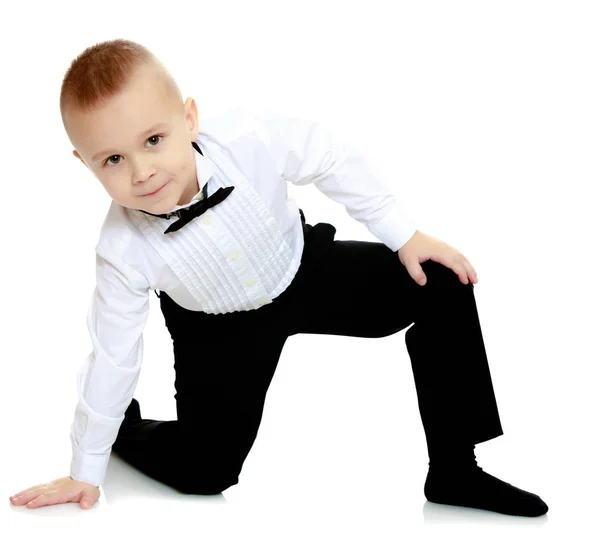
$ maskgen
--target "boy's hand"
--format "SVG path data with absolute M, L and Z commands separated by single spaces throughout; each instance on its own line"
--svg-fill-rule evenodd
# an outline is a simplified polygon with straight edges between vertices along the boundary
M 470 280 L 474 284 L 478 282 L 475 270 L 466 258 L 459 251 L 440 240 L 425 234 L 417 230 L 415 234 L 397 251 L 398 255 L 401 262 L 405 267 L 412 278 L 421 286 L 426 283 L 426 278 L 425 274 L 420 266 L 421 263 L 430 259 L 443 265 L 453 270 L 458 276 L 462 283 L 468 284 Z
M 47 484 L 36 485 L 18 493 L 10 498 L 12 505 L 22 505 L 27 504 L 27 508 L 36 508 L 42 506 L 71 502 L 78 502 L 82 509 L 88 509 L 99 499 L 100 492 L 98 487 L 90 483 L 73 480 L 70 475 L 53 481 Z

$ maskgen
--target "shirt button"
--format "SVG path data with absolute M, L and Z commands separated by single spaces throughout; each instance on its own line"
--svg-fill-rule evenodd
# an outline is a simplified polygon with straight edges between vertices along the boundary
M 234 251 L 230 257 L 231 260 L 236 260 L 238 257 L 238 251 L 236 251 L 238 250 Z
M 203 223 L 207 225 L 211 223 L 211 218 L 210 214 L 205 214 L 205 216 L 203 218 Z
M 246 286 L 249 287 L 253 286 L 255 282 L 255 280 L 251 279 L 246 281 Z

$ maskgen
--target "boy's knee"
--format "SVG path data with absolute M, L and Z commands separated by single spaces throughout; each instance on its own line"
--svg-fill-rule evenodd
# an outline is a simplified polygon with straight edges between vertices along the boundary
M 440 263 L 431 260 L 427 260 L 421 264 L 421 267 L 427 277 L 427 284 L 442 289 L 455 289 L 465 287 L 473 290 L 473 285 L 471 282 L 464 284 L 460 279 L 454 270 Z
M 228 456 L 220 457 L 215 453 L 210 453 L 206 452 L 196 456 L 182 452 L 176 463 L 175 477 L 177 481 L 176 488 L 182 492 L 188 494 L 210 495 L 217 494 L 238 483 L 241 466 L 238 461 Z

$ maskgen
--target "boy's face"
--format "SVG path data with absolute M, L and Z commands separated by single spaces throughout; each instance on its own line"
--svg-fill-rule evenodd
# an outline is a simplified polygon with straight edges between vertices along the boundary
M 152 67 L 144 66 L 139 68 L 123 91 L 95 109 L 88 111 L 67 111 L 64 118 L 65 128 L 74 148 L 73 154 L 83 162 L 100 181 L 108 193 L 117 203 L 132 209 L 140 209 L 156 214 L 166 213 L 176 206 L 188 203 L 199 190 L 196 175 L 195 151 L 190 142 L 197 140 L 198 120 L 196 103 L 189 97 L 184 104 L 168 90 Z

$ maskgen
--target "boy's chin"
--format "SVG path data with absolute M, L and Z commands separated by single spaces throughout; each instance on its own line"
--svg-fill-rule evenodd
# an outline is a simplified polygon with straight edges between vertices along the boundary
M 165 198 L 161 201 L 151 202 L 138 202 L 132 203 L 133 205 L 131 209 L 143 210 L 156 215 L 162 214 L 166 214 L 176 207 L 174 200 Z

